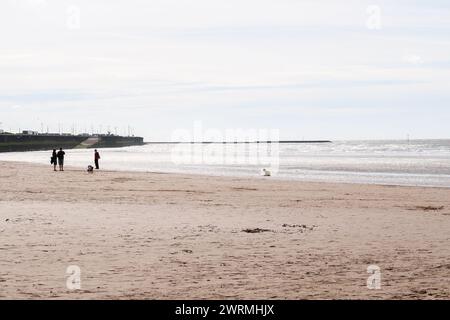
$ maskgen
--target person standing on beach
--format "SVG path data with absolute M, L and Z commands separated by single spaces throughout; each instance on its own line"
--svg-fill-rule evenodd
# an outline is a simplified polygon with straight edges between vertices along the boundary
M 56 170 L 57 162 L 57 156 L 56 149 L 53 149 L 52 155 L 51 158 L 51 165 L 52 163 L 54 167 L 54 171 L 58 171 Z
M 95 150 L 94 157 L 95 167 L 98 171 L 99 167 L 99 165 L 100 155 L 98 151 L 97 150 L 96 148 Z
M 57 154 L 57 156 L 59 167 L 59 171 L 64 171 L 64 159 L 65 153 L 61 147 Z

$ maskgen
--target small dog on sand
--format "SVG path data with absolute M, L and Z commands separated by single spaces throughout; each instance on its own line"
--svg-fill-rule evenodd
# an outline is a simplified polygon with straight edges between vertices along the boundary
M 94 171 L 94 167 L 91 165 L 90 164 L 87 168 L 87 172 L 89 173 L 93 173 Z

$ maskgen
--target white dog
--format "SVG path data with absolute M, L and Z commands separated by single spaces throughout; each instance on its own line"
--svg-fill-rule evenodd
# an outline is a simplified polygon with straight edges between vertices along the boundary
M 271 176 L 271 172 L 268 170 L 264 168 L 264 169 L 261 170 L 261 175 L 264 176 Z

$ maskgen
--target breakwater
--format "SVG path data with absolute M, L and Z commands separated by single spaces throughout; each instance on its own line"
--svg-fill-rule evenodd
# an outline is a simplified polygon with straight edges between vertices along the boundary
M 81 135 L 54 135 L 40 134 L 36 135 L 18 134 L 0 134 L 0 152 L 36 151 L 62 148 L 66 149 L 83 148 L 109 148 L 130 146 L 137 145 L 144 145 L 143 137 L 134 137 L 110 135 L 93 135 L 89 136 Z

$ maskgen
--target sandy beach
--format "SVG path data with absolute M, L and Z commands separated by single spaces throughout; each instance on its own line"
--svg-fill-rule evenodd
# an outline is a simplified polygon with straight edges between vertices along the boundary
M 100 171 L 90 175 L 83 170 L 67 167 L 66 172 L 55 172 L 48 166 L 8 162 L 0 162 L 1 197 L 0 202 L 0 298 L 29 299 L 349 299 L 450 299 L 450 189 L 279 181 L 271 177 L 240 178 L 151 173 Z M 71 264 L 81 268 L 81 290 L 69 290 L 66 286 L 66 270 Z M 369 290 L 366 285 L 368 265 L 378 265 L 381 271 L 381 290 Z

